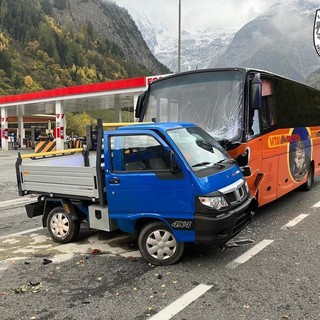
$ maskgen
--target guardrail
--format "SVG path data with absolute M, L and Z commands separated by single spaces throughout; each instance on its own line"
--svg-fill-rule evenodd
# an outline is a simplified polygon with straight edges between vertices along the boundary
M 57 151 L 44 152 L 40 153 L 26 154 L 21 155 L 20 151 L 19 153 L 18 151 L 18 157 L 22 159 L 31 158 L 31 159 L 42 158 L 46 158 L 50 156 L 52 157 L 62 155 L 71 154 L 84 151 L 84 148 L 75 148 L 71 149 L 68 149 Z
M 102 123 L 103 127 L 118 127 L 130 125 L 149 124 L 154 122 L 118 122 L 116 123 Z

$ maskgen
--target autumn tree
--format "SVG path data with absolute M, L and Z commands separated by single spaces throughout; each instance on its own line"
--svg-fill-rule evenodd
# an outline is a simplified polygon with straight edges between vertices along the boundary
M 74 113 L 68 112 L 66 113 L 67 127 L 67 135 L 71 136 L 75 135 L 83 137 L 87 136 L 86 135 L 86 126 L 92 123 L 93 121 L 90 117 L 86 112 L 78 113 Z

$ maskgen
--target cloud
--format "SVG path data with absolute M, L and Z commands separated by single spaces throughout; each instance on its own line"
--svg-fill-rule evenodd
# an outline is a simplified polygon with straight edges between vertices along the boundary
M 249 21 L 253 19 L 264 11 L 277 0 L 227 0 L 196 0 L 181 0 L 181 23 L 182 29 L 192 33 L 199 30 L 210 29 L 223 29 L 227 30 L 239 28 Z M 134 0 L 134 6 L 132 0 L 112 0 L 117 4 L 126 8 L 133 8 L 137 11 L 141 11 L 147 16 L 149 20 L 158 25 L 164 23 L 172 34 L 177 34 L 178 26 L 178 10 L 179 0 L 161 0 L 161 5 L 159 0 Z
M 306 30 L 310 29 L 310 37 L 312 34 L 311 29 L 312 31 L 313 21 L 314 17 L 311 17 L 307 14 L 300 10 L 298 5 L 297 0 L 285 0 L 273 8 L 277 11 L 273 15 L 272 21 L 272 25 L 279 30 L 281 34 L 287 37 L 294 38 L 298 39 L 305 36 L 309 32 Z M 317 1 L 311 1 L 307 1 L 315 5 Z

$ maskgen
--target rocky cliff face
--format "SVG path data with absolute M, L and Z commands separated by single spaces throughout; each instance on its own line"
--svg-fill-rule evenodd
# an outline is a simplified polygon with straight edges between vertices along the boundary
M 106 39 L 113 44 L 118 47 L 119 54 L 125 59 L 142 65 L 151 70 L 156 74 L 168 71 L 153 55 L 143 38 L 135 23 L 132 19 L 127 10 L 119 7 L 111 1 L 103 0 L 67 0 L 65 8 L 61 9 L 53 7 L 52 15 L 60 24 L 72 30 L 76 33 L 82 26 L 86 25 L 90 22 L 94 30 L 101 39 Z
M 310 73 L 317 69 L 319 62 L 319 58 L 314 48 L 313 41 L 313 24 L 315 12 L 317 6 L 309 1 L 301 0 L 292 0 L 290 1 L 282 1 L 268 9 L 264 14 L 258 17 L 241 28 L 234 36 L 232 41 L 224 53 L 211 61 L 209 67 L 226 66 L 236 66 L 251 67 L 263 69 L 277 73 L 299 81 L 304 81 Z

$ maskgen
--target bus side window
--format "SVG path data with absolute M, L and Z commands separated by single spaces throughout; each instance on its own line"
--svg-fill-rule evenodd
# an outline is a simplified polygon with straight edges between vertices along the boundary
M 261 120 L 262 130 L 266 130 L 268 129 L 276 123 L 275 119 L 274 100 L 272 97 L 263 97 L 262 99 L 260 111 L 261 115 Z
M 270 125 L 269 121 L 269 117 L 267 107 L 267 103 L 266 99 L 262 99 L 261 108 L 261 120 L 262 128 L 263 130 L 267 129 Z
M 271 127 L 272 125 L 273 127 L 276 123 L 275 108 L 275 99 L 272 97 L 271 97 L 268 99 L 269 103 L 270 120 Z
M 252 126 L 249 133 L 251 137 L 253 137 L 259 135 L 261 131 L 260 129 L 259 116 L 259 110 L 254 110 L 254 112 Z

